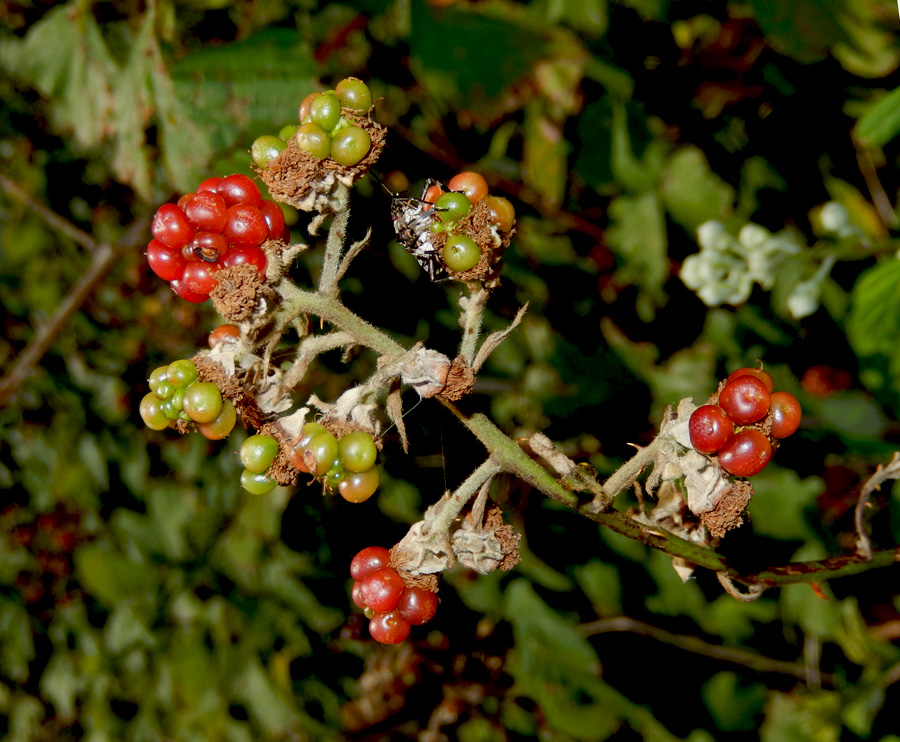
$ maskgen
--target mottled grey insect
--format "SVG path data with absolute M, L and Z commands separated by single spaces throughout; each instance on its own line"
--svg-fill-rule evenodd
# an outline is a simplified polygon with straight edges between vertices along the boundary
M 413 255 L 421 267 L 425 270 L 432 281 L 446 268 L 434 245 L 431 227 L 437 216 L 437 206 L 424 210 L 428 202 L 424 200 L 429 188 L 440 183 L 435 179 L 426 179 L 421 198 L 392 196 L 391 214 L 397 238 L 407 252 Z

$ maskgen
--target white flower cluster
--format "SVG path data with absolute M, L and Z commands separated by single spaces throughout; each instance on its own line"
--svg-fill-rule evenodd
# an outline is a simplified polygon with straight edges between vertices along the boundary
M 737 305 L 745 302 L 750 296 L 754 283 L 758 283 L 764 290 L 770 290 L 774 284 L 778 270 L 786 259 L 801 252 L 803 248 L 795 239 L 786 234 L 773 234 L 760 225 L 749 223 L 742 228 L 737 237 L 728 233 L 720 221 L 708 221 L 698 227 L 698 239 L 701 249 L 699 253 L 689 256 L 684 262 L 679 276 L 687 287 L 694 291 L 707 306 L 717 306 L 723 304 Z

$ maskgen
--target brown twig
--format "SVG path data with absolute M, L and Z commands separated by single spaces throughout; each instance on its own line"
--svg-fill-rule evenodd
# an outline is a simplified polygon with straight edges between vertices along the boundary
M 88 237 L 91 244 L 95 245 L 91 263 L 81 278 L 70 290 L 60 303 L 50 321 L 39 329 L 36 335 L 15 360 L 12 366 L 0 380 L 0 406 L 5 405 L 27 379 L 56 339 L 123 252 L 132 249 L 146 241 L 146 234 L 149 229 L 149 218 L 142 218 L 133 223 L 116 245 L 104 244 L 98 246 Z
M 68 237 L 89 251 L 95 252 L 100 248 L 90 234 L 86 233 L 64 218 L 60 216 L 41 203 L 35 200 L 16 183 L 7 176 L 0 174 L 0 187 L 8 194 L 21 202 L 43 220 L 54 230 Z
M 602 633 L 625 632 L 647 637 L 678 648 L 713 659 L 738 665 L 757 671 L 787 675 L 807 682 L 809 673 L 805 664 L 783 661 L 762 656 L 746 650 L 708 643 L 697 637 L 677 634 L 626 616 L 619 616 L 597 620 L 583 624 L 578 628 L 584 636 L 594 636 Z M 836 683 L 833 675 L 825 673 L 818 676 L 820 681 L 832 686 Z

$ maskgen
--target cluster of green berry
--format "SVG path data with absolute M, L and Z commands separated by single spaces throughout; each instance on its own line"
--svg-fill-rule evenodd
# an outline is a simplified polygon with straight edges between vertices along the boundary
M 221 440 L 230 433 L 236 423 L 236 411 L 231 401 L 223 398 L 220 390 L 214 383 L 199 381 L 197 368 L 190 359 L 180 359 L 154 370 L 148 380 L 151 391 L 145 395 L 140 404 L 140 415 L 149 429 L 158 430 L 176 426 L 179 422 L 196 423 L 200 432 L 209 440 Z
M 365 158 L 372 146 L 372 140 L 366 129 L 359 125 L 355 117 L 366 116 L 373 104 L 371 92 L 365 82 L 353 77 L 341 81 L 334 90 L 311 94 L 304 99 L 299 108 L 299 126 L 285 126 L 277 136 L 265 135 L 256 139 L 251 148 L 251 155 L 257 167 L 264 168 L 288 146 L 288 141 L 293 139 L 299 149 L 320 160 L 330 158 L 339 165 L 347 167 L 355 165 Z
M 371 546 L 359 551 L 350 564 L 350 574 L 354 581 L 351 595 L 355 604 L 363 610 L 369 621 L 369 632 L 373 639 L 383 644 L 398 644 L 408 637 L 412 625 L 421 625 L 432 619 L 438 607 L 438 599 L 435 593 L 416 586 L 407 586 L 401 576 L 390 564 L 390 552 L 383 547 Z
M 378 453 L 377 445 L 367 432 L 359 430 L 347 433 L 338 438 L 320 423 L 312 422 L 304 424 L 299 438 L 291 449 L 290 460 L 297 469 L 321 479 L 327 488 L 336 490 L 345 500 L 355 503 L 363 502 L 373 495 L 379 484 L 378 470 L 375 465 Z
M 263 434 L 256 434 L 247 438 L 242 445 L 239 452 L 241 462 L 244 467 L 240 480 L 243 488 L 252 494 L 261 495 L 266 494 L 274 489 L 277 483 L 273 478 L 267 476 L 266 472 L 278 456 L 279 448 L 278 441 L 273 437 Z
M 473 269 L 481 261 L 482 249 L 472 236 L 459 228 L 460 219 L 468 215 L 474 205 L 484 203 L 489 209 L 489 220 L 500 232 L 509 232 L 515 223 L 515 210 L 510 201 L 500 196 L 490 195 L 488 185 L 482 175 L 468 171 L 456 175 L 448 181 L 446 193 L 439 183 L 429 186 L 424 198 L 425 204 L 434 204 L 435 217 L 431 220 L 429 228 L 432 233 L 446 232 L 447 237 L 441 250 L 441 257 L 446 267 L 452 271 L 459 273 Z
M 778 441 L 793 434 L 799 426 L 801 418 L 801 407 L 795 396 L 785 391 L 774 392 L 774 382 L 771 374 L 761 368 L 740 368 L 728 377 L 708 404 L 698 407 L 692 414 L 689 421 L 689 432 L 691 443 L 695 450 L 708 455 L 716 454 L 721 469 L 734 476 L 745 477 L 759 473 L 770 461 Z

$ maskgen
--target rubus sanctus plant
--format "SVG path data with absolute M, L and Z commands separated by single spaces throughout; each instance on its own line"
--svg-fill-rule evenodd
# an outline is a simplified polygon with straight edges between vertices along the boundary
M 185 433 L 195 428 L 211 439 L 225 438 L 238 417 L 254 433 L 240 446 L 241 486 L 255 496 L 311 479 L 349 503 L 362 503 L 377 494 L 379 456 L 399 456 L 409 448 L 401 391 L 408 388 L 447 407 L 486 448 L 488 458 L 456 489 L 437 498 L 397 544 L 364 547 L 349 564 L 353 602 L 365 611 L 373 640 L 396 645 L 436 613 L 439 574 L 458 565 L 482 574 L 513 568 L 520 560 L 520 536 L 488 502 L 492 482 L 500 475 L 513 475 L 589 519 L 669 554 L 683 580 L 699 567 L 713 570 L 728 593 L 743 601 L 755 600 L 768 587 L 801 581 L 813 582 L 893 560 L 893 553 L 877 556 L 870 549 L 816 563 L 778 567 L 748 575 L 729 565 L 716 548 L 728 532 L 741 526 L 754 492 L 749 478 L 761 472 L 801 422 L 801 407 L 794 394 L 774 390 L 774 379 L 761 365 L 734 370 L 703 405 L 686 398 L 667 409 L 656 437 L 602 484 L 590 468 L 576 464 L 539 431 L 513 441 L 483 414 L 465 414 L 456 404 L 471 391 L 486 360 L 523 320 L 525 305 L 508 326 L 483 337 L 482 319 L 516 226 L 510 201 L 491 193 L 482 175 L 463 171 L 444 184 L 428 178 L 419 198 L 394 195 L 391 214 L 399 243 L 417 260 L 438 293 L 445 282 L 460 282 L 464 290 L 458 302 L 461 339 L 455 351 L 403 343 L 343 305 L 340 281 L 352 274 L 354 260 L 370 246 L 370 236 L 347 245 L 350 189 L 376 162 L 384 146 L 384 128 L 374 121 L 372 96 L 364 82 L 348 77 L 333 90 L 308 96 L 299 106 L 299 124 L 257 139 L 251 149 L 259 176 L 275 200 L 313 214 L 308 231 L 313 239 L 327 223 L 324 256 L 316 288 L 298 286 L 290 268 L 305 259 L 309 245 L 294 241 L 281 216 L 250 179 L 239 175 L 209 178 L 192 193 L 156 211 L 147 256 L 153 270 L 191 303 L 210 298 L 226 322 L 210 333 L 209 349 L 152 371 L 140 412 L 149 428 Z M 322 353 L 366 348 L 378 357 L 372 376 L 331 400 L 297 397 L 311 363 Z M 640 493 L 640 511 L 619 511 L 612 505 L 619 495 L 633 489 Z M 869 481 L 868 488 L 900 475 L 897 459 Z M 386 426 L 397 429 L 397 450 L 385 446 Z M 868 543 L 862 516 L 857 520 L 860 545 Z M 286 343 L 292 343 L 289 362 L 275 362 L 275 352 L 284 359 Z

